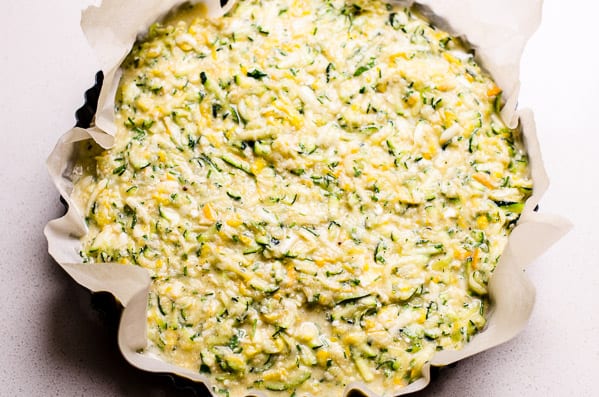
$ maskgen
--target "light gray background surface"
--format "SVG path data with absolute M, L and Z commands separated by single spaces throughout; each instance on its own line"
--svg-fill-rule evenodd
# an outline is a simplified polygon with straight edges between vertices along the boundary
M 61 215 L 62 207 L 43 163 L 61 134 L 74 125 L 74 112 L 83 102 L 83 92 L 93 84 L 97 65 L 79 29 L 80 10 L 94 0 L 1 0 L 0 9 L 0 184 L 0 309 L 3 315 L 0 327 L 0 396 L 192 396 L 192 392 L 176 389 L 168 379 L 136 371 L 122 359 L 116 345 L 115 331 L 91 306 L 89 294 L 79 287 L 49 258 L 42 230 L 48 220 Z M 598 396 L 599 342 L 599 66 L 597 29 L 599 4 L 588 0 L 565 1 L 546 0 L 542 25 L 528 46 L 523 60 L 521 106 L 535 109 L 540 141 L 552 186 L 541 202 L 541 212 L 560 213 L 576 224 L 572 232 L 529 267 L 528 273 L 537 288 L 537 304 L 527 329 L 514 340 L 443 370 L 438 380 L 418 396 Z

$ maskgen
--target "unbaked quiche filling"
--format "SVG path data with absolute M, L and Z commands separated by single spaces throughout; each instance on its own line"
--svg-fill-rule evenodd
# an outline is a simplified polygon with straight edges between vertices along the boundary
M 116 99 L 116 134 L 114 146 L 104 151 L 89 141 L 81 144 L 73 195 L 89 227 L 80 251 L 84 261 L 94 263 L 118 262 L 147 268 L 153 278 L 147 311 L 147 353 L 205 375 L 214 394 L 241 396 L 253 389 L 272 395 L 340 395 L 352 382 L 361 382 L 378 395 L 390 395 L 421 376 L 421 368 L 439 350 L 460 348 L 485 325 L 487 284 L 533 185 L 518 131 L 507 128 L 498 115 L 501 91 L 458 40 L 432 26 L 412 9 L 383 1 L 297 0 L 240 0 L 228 14 L 215 20 L 204 17 L 201 6 L 183 6 L 137 42 L 122 67 L 123 73 Z

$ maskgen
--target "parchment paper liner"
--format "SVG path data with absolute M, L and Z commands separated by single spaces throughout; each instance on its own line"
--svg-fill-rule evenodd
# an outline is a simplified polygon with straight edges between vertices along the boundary
M 505 250 L 489 284 L 491 307 L 486 328 L 478 334 L 460 351 L 439 351 L 423 369 L 423 377 L 406 387 L 388 392 L 398 395 L 410 393 L 424 388 L 430 382 L 430 366 L 445 366 L 505 342 L 518 334 L 528 322 L 535 300 L 535 289 L 522 270 L 564 235 L 572 227 L 568 221 L 558 216 L 538 213 L 533 210 L 548 187 L 549 181 L 542 161 L 532 110 L 517 110 L 520 59 L 525 44 L 540 23 L 542 0 L 505 0 L 501 3 L 477 0 L 423 0 L 416 3 L 432 22 L 455 35 L 465 38 L 476 51 L 477 60 L 491 75 L 504 92 L 505 104 L 502 111 L 503 118 L 512 127 L 519 126 L 529 156 L 534 188 L 533 195 L 528 199 L 518 224 L 512 232 Z M 136 266 L 117 264 L 90 265 L 81 263 L 79 238 L 86 233 L 84 218 L 71 201 L 72 183 L 70 178 L 75 142 L 92 138 L 104 148 L 111 147 L 116 129 L 114 122 L 114 98 L 120 77 L 119 66 L 139 35 L 146 31 L 149 25 L 183 2 L 179 0 L 104 0 L 100 7 L 91 7 L 83 12 L 81 25 L 101 64 L 105 77 L 99 100 L 94 126 L 84 129 L 75 127 L 62 136 L 48 159 L 47 164 L 52 180 L 69 206 L 65 216 L 51 221 L 45 227 L 49 253 L 75 281 L 93 291 L 111 292 L 124 306 L 118 333 L 119 348 L 132 365 L 149 372 L 172 373 L 211 386 L 209 379 L 198 373 L 170 364 L 142 351 L 146 344 L 146 311 L 150 277 L 146 270 Z M 220 16 L 233 6 L 232 0 L 221 10 L 220 0 L 205 0 L 209 16 Z M 347 386 L 346 391 L 358 389 L 368 396 L 377 396 L 362 383 L 357 382 Z M 409 6 L 412 1 L 398 1 Z M 262 395 L 261 391 L 252 391 L 256 395 Z

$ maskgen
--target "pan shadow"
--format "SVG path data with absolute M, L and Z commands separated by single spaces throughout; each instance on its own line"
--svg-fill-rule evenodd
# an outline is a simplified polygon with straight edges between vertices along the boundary
M 111 391 L 114 396 L 149 397 L 169 396 L 176 397 L 198 397 L 209 396 L 206 389 L 198 386 L 193 388 L 183 382 L 175 381 L 171 375 L 149 373 L 131 366 L 123 357 L 118 347 L 117 338 L 118 323 L 121 309 L 109 293 L 92 294 L 69 278 L 49 257 L 48 264 L 57 270 L 50 272 L 57 287 L 46 309 L 46 338 L 42 343 L 44 356 L 53 361 L 52 366 L 56 373 L 63 374 L 71 382 L 84 380 L 81 385 L 82 395 L 91 395 L 94 390 Z

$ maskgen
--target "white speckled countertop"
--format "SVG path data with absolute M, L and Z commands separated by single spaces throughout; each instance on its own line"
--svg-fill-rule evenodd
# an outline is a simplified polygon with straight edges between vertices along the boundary
M 3 138 L 0 147 L 0 257 L 1 277 L 0 300 L 4 318 L 1 329 L 3 350 L 0 356 L 0 396 L 194 396 L 191 391 L 177 389 L 168 378 L 145 374 L 127 365 L 117 349 L 115 328 L 92 309 L 90 294 L 73 282 L 49 257 L 42 229 L 47 221 L 61 215 L 62 206 L 46 172 L 44 162 L 60 135 L 74 124 L 74 112 L 83 102 L 83 92 L 93 84 L 97 65 L 79 29 L 79 11 L 94 0 L 1 0 L 0 117 Z M 528 46 L 523 60 L 521 105 L 535 109 L 538 132 L 552 186 L 541 202 L 541 211 L 564 214 L 576 227 L 527 270 L 537 289 L 537 304 L 526 331 L 508 343 L 442 370 L 436 382 L 416 396 L 501 396 L 598 396 L 594 379 L 599 368 L 599 238 L 599 128 L 597 102 L 599 91 L 599 58 L 596 40 L 598 4 L 587 0 L 564 2 L 545 0 L 543 24 Z

